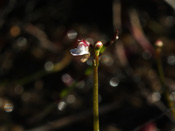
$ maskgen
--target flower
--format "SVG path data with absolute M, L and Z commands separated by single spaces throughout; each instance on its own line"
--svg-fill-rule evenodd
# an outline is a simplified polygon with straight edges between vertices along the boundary
M 89 49 L 90 43 L 88 41 L 84 40 L 79 40 L 78 47 L 74 49 L 71 49 L 70 52 L 73 56 L 78 56 L 85 55 L 89 55 L 90 51 L 89 53 Z
M 82 62 L 86 62 L 90 56 L 89 48 L 90 44 L 88 41 L 84 40 L 79 40 L 78 47 L 74 49 L 71 49 L 70 52 L 73 56 L 82 56 L 81 61 Z

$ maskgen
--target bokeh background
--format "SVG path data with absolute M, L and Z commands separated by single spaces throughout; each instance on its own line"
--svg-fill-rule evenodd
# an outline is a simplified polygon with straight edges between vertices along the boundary
M 160 59 L 162 60 L 162 66 L 164 71 L 166 83 L 170 92 L 170 97 L 173 102 L 175 99 L 175 12 L 175 0 L 146 0 L 142 1 L 138 0 L 110 0 L 106 1 L 90 0 L 1 0 L 0 3 L 0 131 L 68 131 L 72 130 L 81 131 L 93 131 L 92 102 L 92 91 L 93 87 L 92 62 L 93 57 L 90 57 L 88 61 L 84 63 L 80 63 L 80 58 L 71 56 L 69 50 L 76 47 L 78 39 L 85 39 L 93 44 L 96 41 L 101 40 L 104 44 L 112 40 L 116 31 L 119 30 L 119 39 L 109 45 L 100 57 L 99 78 L 99 87 L 100 125 L 101 131 L 175 131 L 175 123 L 172 117 L 171 110 L 168 106 L 165 96 L 165 91 L 161 84 L 156 61 L 156 52 L 155 41 L 162 40 L 164 44 L 162 47 Z

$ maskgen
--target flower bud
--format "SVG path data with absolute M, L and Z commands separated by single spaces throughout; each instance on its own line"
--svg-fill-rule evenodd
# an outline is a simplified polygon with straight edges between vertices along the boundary
M 161 40 L 157 40 L 155 43 L 155 49 L 157 57 L 160 57 L 161 51 L 162 53 L 163 42 Z
M 97 41 L 95 44 L 95 50 L 99 50 L 103 47 L 103 43 L 101 41 Z
M 115 34 L 115 40 L 119 39 L 119 31 L 117 30 Z
M 119 39 L 119 37 L 117 34 L 115 38 L 117 39 L 115 40 Z

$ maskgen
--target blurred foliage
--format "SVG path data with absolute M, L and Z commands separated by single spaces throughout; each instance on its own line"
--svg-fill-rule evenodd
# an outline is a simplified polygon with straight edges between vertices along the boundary
M 92 89 L 93 85 L 92 70 L 92 57 L 85 63 L 81 63 L 79 57 L 72 57 L 68 51 L 76 46 L 78 39 L 85 39 L 92 43 L 99 40 L 107 44 L 103 53 L 100 57 L 99 78 L 100 119 L 101 131 L 129 131 L 133 130 L 142 131 L 170 131 L 175 130 L 174 121 L 165 99 L 165 93 L 160 81 L 156 62 L 154 42 L 159 39 L 165 43 L 162 49 L 161 56 L 162 64 L 165 75 L 166 81 L 170 91 L 171 100 L 175 101 L 175 29 L 175 13 L 173 8 L 166 2 L 162 0 L 148 0 L 142 1 L 136 0 L 132 1 L 128 0 L 101 1 L 83 0 L 50 0 L 1 0 L 0 3 L 0 131 L 21 131 L 25 130 L 36 131 L 44 131 L 57 130 L 61 131 L 76 130 L 80 130 L 87 131 L 92 130 Z M 112 44 L 110 42 L 116 29 L 119 29 L 119 40 Z

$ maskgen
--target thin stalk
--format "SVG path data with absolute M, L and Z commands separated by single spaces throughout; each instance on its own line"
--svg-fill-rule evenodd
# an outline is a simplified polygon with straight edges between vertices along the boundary
M 158 71 L 160 79 L 160 81 L 165 91 L 165 96 L 168 103 L 169 108 L 172 110 L 172 114 L 174 121 L 175 119 L 175 110 L 174 106 L 175 106 L 173 101 L 170 99 L 170 92 L 165 80 L 165 76 L 163 70 L 162 63 L 160 55 L 161 51 L 161 49 L 157 49 L 157 59 L 156 57 L 157 63 Z
M 95 53 L 94 66 L 94 81 L 93 96 L 93 115 L 94 123 L 93 121 L 94 125 L 94 131 L 99 131 L 99 112 L 98 97 L 98 72 L 99 58 L 99 53 Z

